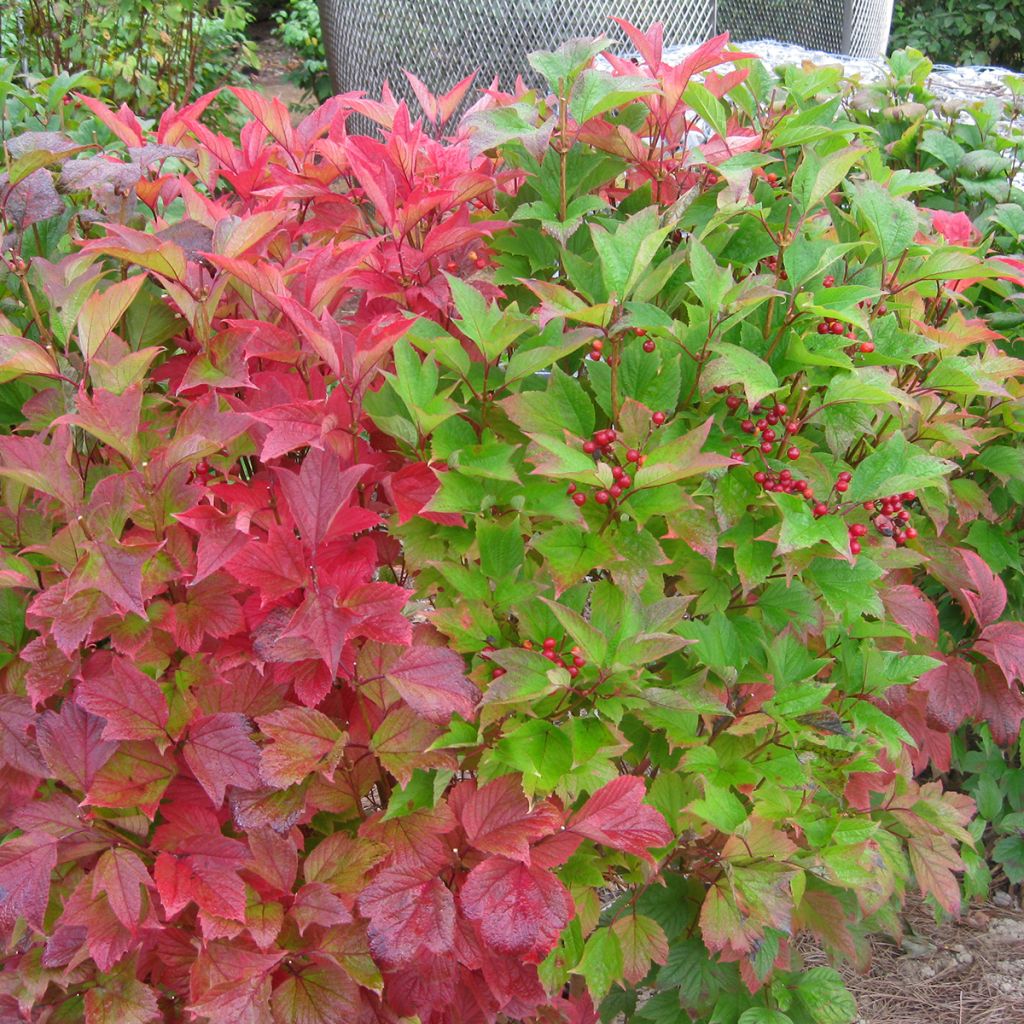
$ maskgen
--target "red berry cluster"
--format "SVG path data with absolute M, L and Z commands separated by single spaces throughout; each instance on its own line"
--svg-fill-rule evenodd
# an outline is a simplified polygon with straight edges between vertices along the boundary
M 864 503 L 865 510 L 873 513 L 872 522 L 879 535 L 892 538 L 898 546 L 904 546 L 906 542 L 917 538 L 918 532 L 911 524 L 911 512 L 907 506 L 917 501 L 916 491 L 907 491 Z
M 571 678 L 575 679 L 586 663 L 578 646 L 572 646 L 570 650 L 565 651 L 566 639 L 564 634 L 560 640 L 553 637 L 545 637 L 540 652 L 542 656 L 557 666 L 566 669 Z M 506 669 L 497 666 L 492 672 L 492 678 L 496 679 L 506 674 Z M 522 644 L 523 649 L 532 650 L 536 648 L 531 640 L 525 640 Z M 486 653 L 494 648 L 484 648 Z
M 629 472 L 633 466 L 642 466 L 647 458 L 638 450 L 630 447 L 625 453 L 626 467 L 615 463 L 611 468 L 613 483 L 610 488 L 597 490 L 594 494 L 594 501 L 600 505 L 614 504 L 627 489 L 632 486 L 633 480 Z M 601 455 L 612 459 L 615 455 L 616 431 L 612 428 L 603 428 L 596 431 L 590 440 L 583 443 L 583 452 L 594 456 Z M 586 504 L 587 495 L 578 489 L 576 483 L 569 483 L 567 493 L 579 508 Z M 657 427 L 665 422 L 665 413 L 654 413 L 651 420 Z
M 806 480 L 795 478 L 790 470 L 785 469 L 776 474 L 770 470 L 754 472 L 754 480 L 767 492 L 798 494 L 807 499 L 812 499 L 814 495 L 813 489 Z
M 215 471 L 204 457 L 196 465 L 194 472 L 194 478 L 207 483 L 211 477 L 215 475 Z
M 764 455 L 770 454 L 776 441 L 783 436 L 793 437 L 800 432 L 800 423 L 794 419 L 786 419 L 790 411 L 785 403 L 779 402 L 766 411 L 759 402 L 750 407 L 750 414 L 760 417 L 756 420 L 748 417 L 741 421 L 740 427 L 744 434 L 760 436 L 759 450 Z M 738 395 L 727 395 L 726 405 L 730 412 L 736 412 L 744 402 Z M 791 445 L 785 452 L 787 458 L 794 462 L 801 456 L 800 448 Z M 713 390 L 717 393 L 722 393 L 728 389 L 717 385 Z
M 848 330 L 840 321 L 830 318 L 826 318 L 819 322 L 817 326 L 817 334 L 822 335 L 831 334 L 837 336 L 845 334 L 848 338 L 855 339 L 856 335 L 852 328 Z
M 604 352 L 604 341 L 598 337 L 591 344 L 591 349 L 587 356 L 595 362 L 602 359 Z M 636 337 L 645 339 L 642 346 L 644 352 L 650 354 L 656 350 L 656 343 L 651 339 L 646 337 L 646 331 L 641 328 L 635 328 L 633 331 Z M 610 364 L 613 357 L 609 356 L 607 360 Z
M 488 250 L 484 249 L 479 252 L 475 250 L 469 250 L 466 255 L 467 262 L 479 270 L 487 268 L 494 265 L 491 254 Z M 455 273 L 459 271 L 460 265 L 456 260 L 452 259 L 447 262 L 445 269 L 450 273 Z
M 775 255 L 771 255 L 759 261 L 759 268 L 770 272 L 777 275 L 778 279 L 783 281 L 788 280 L 788 274 L 785 269 L 780 269 L 778 265 L 778 257 Z
M 777 187 L 780 181 L 779 176 L 773 172 L 766 172 L 763 167 L 755 167 L 751 175 L 755 178 L 763 178 L 770 187 Z

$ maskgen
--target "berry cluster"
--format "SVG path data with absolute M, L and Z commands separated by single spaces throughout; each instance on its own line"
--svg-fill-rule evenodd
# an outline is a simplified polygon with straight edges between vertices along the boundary
M 778 258 L 775 254 L 764 258 L 759 261 L 759 269 L 766 270 L 777 275 L 778 279 L 782 281 L 788 280 L 788 274 L 785 269 L 780 269 L 778 263 Z
M 591 344 L 591 349 L 587 356 L 595 362 L 599 361 L 604 357 L 608 362 L 610 366 L 614 356 L 604 356 L 604 349 L 605 345 L 603 339 L 597 338 Z M 648 354 L 653 353 L 656 349 L 656 345 L 654 341 L 646 336 L 646 330 L 639 328 L 634 328 L 633 333 L 636 337 L 645 339 L 642 345 L 643 351 Z
M 466 256 L 468 263 L 477 269 L 482 270 L 494 265 L 489 251 L 485 250 L 479 252 L 475 250 L 469 250 Z M 448 273 L 457 273 L 460 269 L 459 263 L 454 259 L 448 261 L 445 268 Z
M 767 492 L 798 494 L 811 500 L 814 496 L 814 490 L 806 480 L 795 478 L 790 470 L 785 469 L 776 474 L 770 470 L 754 472 L 754 480 Z M 814 508 L 823 507 L 820 504 Z
M 918 531 L 910 524 L 912 511 L 907 507 L 918 499 L 914 491 L 907 491 L 863 503 L 865 510 L 873 513 L 872 522 L 879 535 L 893 538 L 897 546 L 904 546 L 909 540 L 917 539 Z
M 755 178 L 763 178 L 769 186 L 774 188 L 778 186 L 780 181 L 779 176 L 773 172 L 766 172 L 763 167 L 755 167 L 751 175 Z
M 749 435 L 759 435 L 760 439 L 758 447 L 763 456 L 770 454 L 776 441 L 783 437 L 793 437 L 800 432 L 800 423 L 795 419 L 787 419 L 789 407 L 780 401 L 766 411 L 759 402 L 750 407 L 751 416 L 759 416 L 757 420 L 747 417 L 740 422 L 742 432 Z M 739 396 L 730 394 L 726 398 L 726 405 L 730 412 L 737 412 L 744 402 Z M 786 457 L 792 461 L 799 459 L 801 453 L 799 447 L 791 446 L 785 450 Z M 716 386 L 713 390 L 720 395 L 729 389 L 723 386 Z
M 586 665 L 586 661 L 581 655 L 580 647 L 573 645 L 569 651 L 565 651 L 566 639 L 563 635 L 560 641 L 553 637 L 545 637 L 540 652 L 542 656 L 557 666 L 566 669 L 570 677 L 574 679 L 578 676 L 581 669 Z M 492 679 L 496 679 L 506 674 L 506 669 L 497 666 L 492 672 Z M 523 649 L 534 650 L 535 646 L 531 640 L 525 640 L 522 644 Z M 484 653 L 489 653 L 495 649 L 490 646 L 484 648 Z
M 628 448 L 625 452 L 625 466 L 616 463 L 611 466 L 613 484 L 607 489 L 601 488 L 594 493 L 594 501 L 600 505 L 614 504 L 633 483 L 631 473 L 634 467 L 642 466 L 647 459 L 638 449 Z M 593 456 L 615 457 L 615 445 L 617 434 L 614 428 L 603 428 L 594 432 L 593 436 L 583 444 L 583 451 Z M 578 507 L 582 507 L 587 501 L 587 495 L 579 490 L 575 483 L 569 483 L 567 493 Z M 652 423 L 656 426 L 662 425 L 666 419 L 666 414 L 659 412 L 652 414 Z

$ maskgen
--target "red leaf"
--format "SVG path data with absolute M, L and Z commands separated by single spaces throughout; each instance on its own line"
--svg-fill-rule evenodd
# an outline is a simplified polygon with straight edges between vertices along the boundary
M 48 711 L 41 717 L 37 726 L 37 739 L 42 753 L 53 775 L 74 790 L 84 793 L 90 788 L 95 774 L 109 759 L 117 749 L 117 743 L 103 740 L 104 721 L 89 714 L 71 701 L 65 700 L 58 712 Z
M 646 794 L 645 782 L 637 776 L 620 776 L 597 791 L 571 820 L 569 828 L 573 831 L 603 845 L 650 859 L 649 848 L 666 846 L 672 839 L 672 833 L 661 814 L 642 802 Z
M 208 577 L 224 565 L 246 545 L 248 537 L 236 527 L 234 516 L 229 516 L 208 505 L 200 505 L 186 513 L 179 513 L 176 517 L 186 526 L 199 534 L 196 556 L 196 570 L 190 584 L 195 585 Z
M 19 917 L 24 917 L 28 924 L 39 930 L 43 929 L 43 918 L 49 898 L 51 878 L 57 859 L 57 845 L 53 837 L 37 834 L 24 834 L 0 843 L 0 933 L 8 933 Z
M 482 852 L 498 855 L 529 864 L 531 843 L 558 831 L 562 824 L 563 815 L 547 800 L 531 810 L 516 776 L 508 775 L 499 778 L 476 790 L 476 782 L 464 782 L 450 796 L 449 803 L 455 811 L 471 845 Z
M 345 735 L 330 718 L 315 709 L 290 706 L 257 718 L 257 722 L 262 732 L 275 742 L 263 749 L 261 757 L 261 773 L 264 781 L 274 786 L 285 787 L 302 781 L 315 771 L 319 771 L 330 781 L 344 751 Z
M 961 594 L 978 622 L 983 627 L 995 622 L 1000 616 L 1005 608 L 1007 599 L 1006 589 L 1001 580 L 981 557 L 969 549 L 957 549 L 974 589 L 962 588 Z
M 975 645 L 974 649 L 994 661 L 1002 671 L 1008 683 L 1016 681 L 1024 683 L 1024 623 L 1007 621 L 990 624 L 985 627 Z
M 463 520 L 459 514 L 423 511 L 438 491 L 440 484 L 435 473 L 426 462 L 408 464 L 390 476 L 387 486 L 398 514 L 400 523 L 404 523 L 418 515 L 443 525 L 462 526 Z
M 352 922 L 353 918 L 339 897 L 333 894 L 328 886 L 319 882 L 313 882 L 305 885 L 295 894 L 289 914 L 294 919 L 301 935 L 309 926 L 331 927 Z
M 279 835 L 272 830 L 264 828 L 251 830 L 247 835 L 252 861 L 251 868 L 266 882 L 281 893 L 290 893 L 294 885 L 298 867 L 298 857 L 294 842 L 290 839 Z
M 341 470 L 341 461 L 335 454 L 313 449 L 306 454 L 299 473 L 283 469 L 275 471 L 290 510 L 304 542 L 314 551 L 328 538 L 332 523 L 340 510 L 347 505 L 355 488 L 369 467 L 363 464 Z
M 134 961 L 130 960 L 115 970 L 111 977 L 100 980 L 98 985 L 87 990 L 84 997 L 85 1024 L 148 1024 L 165 1019 L 159 1007 L 155 990 L 136 977 Z
M 253 412 L 253 418 L 270 428 L 262 444 L 260 456 L 265 463 L 296 449 L 308 446 L 320 446 L 325 416 L 325 410 L 323 401 L 305 401 L 279 405 Z
M 360 996 L 358 986 L 341 967 L 328 958 L 312 954 L 314 962 L 291 974 L 272 992 L 271 1005 L 275 1024 L 339 1024 L 346 1021 L 355 1021 L 360 1015 Z
M 41 778 L 47 775 L 47 770 L 41 759 L 36 743 L 30 738 L 29 733 L 36 725 L 37 716 L 27 698 L 9 694 L 0 695 L 0 766 L 7 765 L 18 770 Z
M 246 901 L 245 886 L 238 873 L 247 860 L 245 846 L 238 841 L 219 835 L 193 836 L 174 853 L 162 852 L 157 857 L 154 875 L 161 901 L 168 916 L 174 916 L 192 901 L 205 913 L 239 922 L 245 922 Z
M 266 544 L 252 540 L 227 564 L 228 571 L 239 581 L 257 589 L 264 603 L 276 598 L 280 598 L 305 585 L 308 580 L 308 568 L 299 542 L 294 535 L 294 531 L 275 525 L 270 528 Z
M 973 715 L 978 705 L 979 695 L 978 683 L 969 664 L 961 659 L 943 656 L 943 664 L 923 674 L 914 687 L 927 693 L 927 718 L 929 726 L 951 732 L 957 728 L 964 718 Z
M 1004 680 L 992 666 L 982 666 L 979 682 L 980 696 L 977 719 L 988 722 L 994 741 L 1003 746 L 1007 746 L 1017 740 L 1024 717 L 1024 698 L 1018 686 Z
M 166 728 L 169 720 L 169 711 L 166 698 L 158 686 L 151 678 L 140 671 L 128 660 L 104 651 L 95 653 L 83 667 L 83 679 L 76 692 L 76 702 L 87 711 L 107 720 L 102 734 L 105 739 L 120 740 L 153 740 L 161 750 L 169 741 Z
M 521 957 L 528 962 L 538 963 L 549 953 L 573 912 L 573 902 L 566 887 L 552 874 L 544 870 L 499 857 L 489 857 L 471 871 L 460 893 L 460 904 L 466 917 L 478 922 L 483 939 L 499 952 Z
M 410 707 L 429 721 L 445 725 L 455 712 L 466 718 L 472 718 L 479 696 L 477 688 L 465 678 L 463 657 L 448 648 L 429 646 L 414 646 L 404 652 L 396 664 L 387 671 L 387 678 Z
M 177 765 L 169 753 L 163 755 L 152 743 L 146 742 L 120 743 L 115 753 L 95 772 L 85 802 L 98 807 L 137 808 L 148 817 L 153 818 L 164 791 L 177 771 Z
M 245 716 L 237 713 L 223 712 L 198 718 L 191 723 L 183 754 L 185 761 L 216 807 L 223 805 L 226 786 L 237 786 L 244 789 L 255 789 L 262 783 L 259 772 L 260 754 L 258 746 L 250 737 Z
M 123 847 L 117 847 L 108 850 L 101 855 L 91 875 L 93 897 L 105 896 L 110 909 L 124 927 L 134 930 L 141 921 L 142 909 L 142 890 L 154 885 L 144 864 L 135 853 Z
M 390 868 L 382 871 L 358 897 L 358 907 L 361 914 L 369 919 L 368 931 L 370 947 L 374 954 L 390 965 L 398 966 L 411 961 L 424 952 L 443 954 L 451 951 L 454 943 L 455 915 L 454 896 L 430 868 Z
M 910 585 L 898 585 L 882 589 L 881 594 L 882 600 L 889 615 L 896 623 L 909 631 L 911 635 L 925 638 L 934 643 L 938 642 L 939 623 L 937 610 L 934 604 L 917 587 Z
M 93 541 L 88 544 L 88 554 L 71 578 L 69 586 L 69 597 L 91 588 L 99 590 L 120 608 L 127 612 L 134 612 L 145 619 L 146 613 L 142 591 L 142 567 L 152 554 L 152 546 L 148 545 L 144 548 L 133 548 L 122 545 Z
M 231 592 L 232 588 L 230 581 L 216 576 L 191 585 L 186 592 L 185 600 L 173 605 L 173 616 L 169 624 L 175 639 L 179 646 L 190 654 L 198 652 L 205 637 L 225 638 L 245 630 L 245 620 L 240 606 Z

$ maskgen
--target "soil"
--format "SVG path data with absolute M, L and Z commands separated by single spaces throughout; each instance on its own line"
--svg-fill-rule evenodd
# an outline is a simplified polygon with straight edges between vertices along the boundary
M 284 45 L 273 33 L 274 24 L 268 20 L 250 25 L 249 35 L 257 44 L 261 68 L 251 78 L 252 87 L 271 97 L 277 97 L 294 113 L 301 113 L 312 109 L 314 104 L 311 98 L 303 95 L 303 91 L 287 80 L 287 74 L 301 64 L 301 58 L 290 48 Z
M 1024 912 L 1004 894 L 997 894 L 996 901 L 976 906 L 957 920 L 936 924 L 927 907 L 919 902 L 909 904 L 904 916 L 906 934 L 901 946 L 880 938 L 874 942 L 871 968 L 864 976 L 851 969 L 839 969 L 857 1001 L 861 1016 L 857 1024 L 1024 1024 Z M 805 957 L 810 965 L 827 962 L 819 950 L 805 949 Z

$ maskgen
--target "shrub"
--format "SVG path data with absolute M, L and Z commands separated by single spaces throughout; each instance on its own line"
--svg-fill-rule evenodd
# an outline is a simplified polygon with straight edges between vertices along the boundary
M 243 68 L 256 65 L 255 49 L 243 32 L 251 17 L 244 0 L 183 0 L 179 3 L 146 5 L 127 0 L 110 3 L 93 0 L 65 0 L 56 4 L 39 0 L 15 0 L 23 29 L 8 50 L 6 43 L 2 56 L 27 63 L 29 71 L 36 76 L 86 71 L 105 81 L 108 97 L 116 103 L 129 102 L 135 111 L 145 116 L 156 116 L 170 104 L 181 106 L 224 84 L 241 81 Z
M 891 38 L 893 49 L 910 46 L 926 52 L 937 60 L 954 65 L 988 64 L 1024 71 L 1024 4 L 1019 0 L 981 0 L 977 3 L 959 4 L 951 0 L 899 0 L 895 7 Z
M 793 936 L 810 931 L 835 955 L 863 963 L 869 931 L 899 932 L 897 911 L 910 879 L 946 912 L 956 912 L 972 801 L 913 775 L 950 759 L 949 733 L 965 718 L 986 722 L 1000 744 L 1020 731 L 1023 625 L 1005 617 L 1006 591 L 978 539 L 1020 492 L 1018 339 L 1001 339 L 973 314 L 976 295 L 1020 288 L 1021 266 L 959 242 L 961 221 L 908 200 L 934 183 L 882 166 L 839 104 L 833 71 L 786 69 L 782 82 L 711 40 L 676 70 L 661 64 L 658 33 L 632 33 L 644 60 L 594 69 L 599 42 L 532 57 L 552 94 L 497 95 L 445 144 L 393 103 L 333 99 L 294 127 L 281 103 L 234 90 L 252 117 L 237 144 L 201 124 L 205 99 L 145 130 L 131 114 L 87 103 L 117 141 L 101 153 L 51 153 L 71 198 L 106 214 L 73 219 L 74 248 L 7 264 L 32 322 L 0 325 L 4 375 L 30 387 L 21 425 L 0 441 L 3 546 L 2 815 L 13 831 L 0 846 L 0 921 L 10 941 L 0 981 L 2 1011 L 74 1019 L 294 1021 L 590 1021 L 622 1011 L 638 1022 L 690 1018 L 727 1024 L 838 1024 L 856 1013 L 834 969 L 802 969 Z M 440 131 L 470 83 L 441 98 L 419 90 L 427 121 Z M 378 120 L 382 140 L 346 133 L 350 113 Z M 38 223 L 24 213 L 14 227 L 26 241 Z
M 321 31 L 318 5 L 315 0 L 289 0 L 286 6 L 274 14 L 276 25 L 275 34 L 287 45 L 297 52 L 302 60 L 301 66 L 289 73 L 288 79 L 321 102 L 327 99 L 333 91 L 329 76 L 325 51 Z

